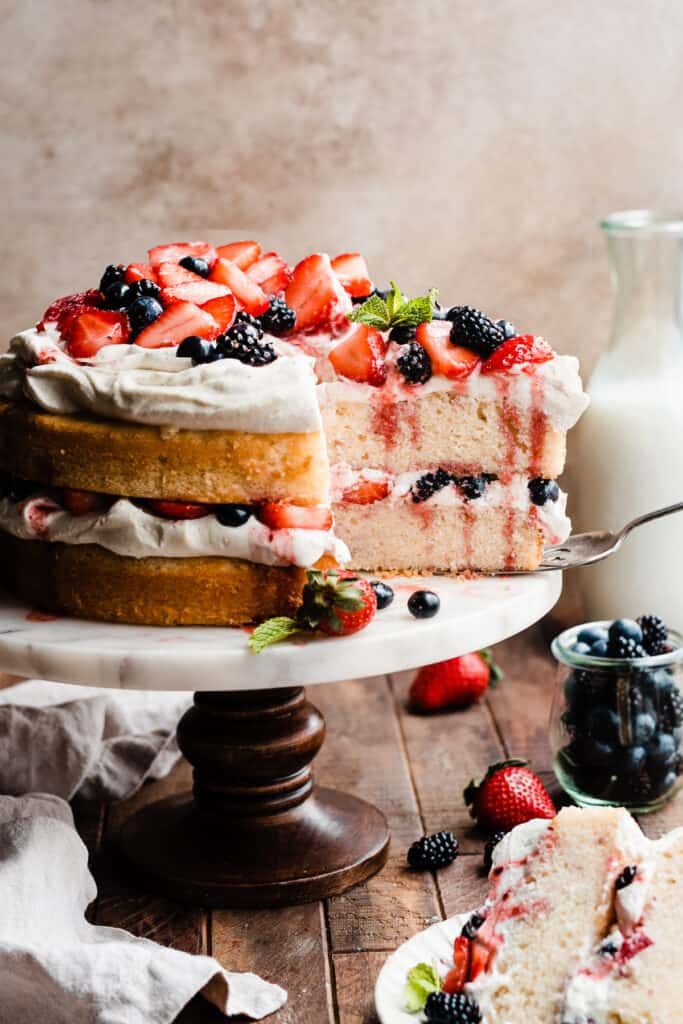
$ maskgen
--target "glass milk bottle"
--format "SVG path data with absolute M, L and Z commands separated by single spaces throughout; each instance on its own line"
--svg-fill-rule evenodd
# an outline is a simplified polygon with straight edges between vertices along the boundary
M 591 402 L 578 427 L 573 458 L 574 531 L 617 529 L 637 515 L 683 499 L 683 214 L 671 216 L 638 209 L 611 215 L 600 224 L 606 235 L 615 292 L 614 320 L 608 350 L 602 355 L 588 385 Z M 587 619 L 604 619 L 648 613 L 658 614 L 674 627 L 683 625 L 683 513 L 645 526 L 630 536 L 617 554 L 597 565 L 580 571 L 580 587 Z

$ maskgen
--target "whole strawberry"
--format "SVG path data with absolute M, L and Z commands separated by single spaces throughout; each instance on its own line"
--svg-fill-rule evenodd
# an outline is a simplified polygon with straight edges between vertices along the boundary
M 411 686 L 409 697 L 411 706 L 416 710 L 422 712 L 432 712 L 451 708 L 455 709 L 467 707 L 481 697 L 488 687 L 490 682 L 499 680 L 503 675 L 493 661 L 488 651 L 481 651 L 467 654 L 441 662 L 425 666 L 419 670 Z
M 554 818 L 556 811 L 552 799 L 538 776 L 527 767 L 527 762 L 520 760 L 509 760 L 491 765 L 482 782 L 471 781 L 464 791 L 465 802 L 470 806 L 470 812 L 482 828 L 491 832 L 508 831 L 517 825 L 535 818 Z

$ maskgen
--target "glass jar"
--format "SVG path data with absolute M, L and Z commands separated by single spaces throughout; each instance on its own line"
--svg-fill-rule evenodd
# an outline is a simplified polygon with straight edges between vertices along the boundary
M 558 663 L 558 676 L 551 715 L 551 742 L 555 772 L 562 787 L 577 804 L 584 806 L 623 806 L 634 812 L 643 813 L 657 809 L 676 792 L 683 778 L 683 751 L 680 746 L 683 735 L 683 637 L 675 631 L 669 630 L 670 652 L 655 656 L 630 659 L 599 657 L 579 653 L 572 649 L 579 632 L 589 626 L 608 628 L 608 621 L 583 624 L 564 631 L 552 641 L 552 651 Z

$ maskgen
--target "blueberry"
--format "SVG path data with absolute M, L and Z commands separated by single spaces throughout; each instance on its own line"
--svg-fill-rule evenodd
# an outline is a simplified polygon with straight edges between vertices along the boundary
M 209 274 L 209 265 L 204 259 L 194 256 L 186 256 L 179 261 L 180 266 L 204 278 L 207 278 Z
M 633 640 L 639 645 L 642 641 L 642 631 L 640 626 L 636 621 L 627 619 L 617 619 L 609 626 L 608 635 L 610 641 L 615 641 L 620 637 Z
M 632 733 L 634 741 L 639 744 L 648 742 L 653 737 L 656 730 L 657 724 L 655 717 L 647 712 L 640 712 L 634 716 Z
M 389 606 L 394 600 L 394 592 L 392 588 L 382 580 L 371 581 L 371 585 L 375 593 L 377 601 L 377 610 L 383 610 Z
M 653 797 L 661 796 L 667 792 L 677 783 L 678 779 L 676 772 L 672 770 L 670 770 L 660 779 L 655 782 L 653 787 L 652 794 Z
M 127 310 L 129 319 L 134 332 L 138 332 L 156 320 L 163 313 L 163 308 L 159 302 L 152 296 L 138 296 L 130 305 Z
M 529 481 L 528 486 L 529 494 L 531 502 L 538 506 L 543 506 L 549 501 L 553 502 L 557 500 L 559 496 L 559 488 L 556 481 L 538 477 Z
M 122 280 L 111 283 L 104 291 L 104 305 L 106 309 L 119 310 L 127 307 L 131 299 L 131 290 L 129 285 Z
M 109 286 L 116 282 L 123 280 L 125 270 L 122 265 L 108 265 L 102 275 L 99 285 L 99 289 L 103 292 L 105 292 Z
M 212 362 L 216 359 L 217 353 L 215 345 L 208 341 L 198 336 L 187 336 L 179 345 L 176 351 L 176 356 L 182 358 L 187 358 L 191 359 L 194 365 Z
M 430 618 L 436 615 L 440 607 L 440 600 L 437 594 L 428 590 L 418 590 L 411 595 L 408 601 L 408 611 L 416 618 L 421 619 Z
M 577 654 L 583 655 L 592 654 L 592 647 L 588 643 L 582 642 L 575 642 L 572 647 L 573 652 Z
M 436 301 L 433 308 L 432 317 L 433 320 L 447 320 L 447 315 L 448 309 Z
M 616 712 L 603 705 L 598 705 L 590 710 L 587 721 L 587 730 L 590 736 L 608 742 L 614 742 L 618 739 L 619 733 L 619 717 Z
M 618 775 L 623 776 L 635 776 L 641 773 L 646 761 L 647 755 L 646 748 L 641 745 L 637 745 L 629 747 L 622 747 L 617 751 L 615 768 Z
M 577 635 L 576 641 L 590 645 L 598 641 L 607 640 L 608 636 L 607 629 L 601 626 L 586 626 L 581 629 Z
M 237 527 L 241 526 L 248 521 L 252 514 L 252 510 L 248 505 L 232 504 L 223 504 L 217 508 L 215 515 L 220 524 L 227 527 Z
M 674 736 L 668 733 L 659 733 L 648 746 L 647 750 L 648 766 L 655 769 L 672 766 L 676 760 L 677 752 L 677 744 Z
M 416 329 L 414 326 L 398 325 L 391 329 L 389 336 L 389 340 L 400 345 L 406 344 L 414 340 L 416 335 Z
M 594 737 L 587 736 L 581 740 L 578 752 L 578 758 L 581 763 L 586 765 L 600 767 L 610 767 L 614 764 L 616 753 L 614 745 Z
M 496 321 L 498 327 L 502 329 L 504 335 L 505 341 L 512 337 L 515 337 L 517 333 L 514 324 L 508 321 L 503 320 Z
M 157 283 L 150 279 L 142 279 L 133 282 L 130 286 L 129 296 L 131 301 L 135 298 L 145 295 L 153 297 L 158 299 L 161 293 L 161 289 Z
M 608 643 L 606 639 L 601 639 L 593 642 L 590 647 L 590 654 L 594 657 L 608 657 Z

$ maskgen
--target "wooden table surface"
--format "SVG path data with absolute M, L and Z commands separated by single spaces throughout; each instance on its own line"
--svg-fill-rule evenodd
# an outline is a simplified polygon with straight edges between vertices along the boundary
M 273 1024 L 375 1024 L 372 987 L 385 957 L 407 938 L 434 921 L 474 907 L 485 894 L 486 882 L 481 864 L 482 838 L 473 828 L 462 799 L 464 785 L 502 755 L 525 756 L 558 796 L 550 767 L 547 723 L 556 673 L 540 626 L 494 648 L 507 677 L 480 703 L 465 711 L 427 717 L 412 715 L 404 707 L 411 674 L 311 687 L 308 695 L 327 718 L 328 736 L 314 767 L 317 781 L 353 792 L 377 804 L 387 816 L 393 834 L 388 865 L 365 885 L 324 902 L 277 910 L 245 911 L 187 909 L 139 890 L 112 853 L 112 842 L 126 816 L 146 803 L 190 785 L 189 765 L 182 763 L 166 781 L 149 784 L 132 800 L 105 808 L 75 808 L 80 832 L 90 848 L 100 896 L 91 910 L 92 921 L 117 926 L 188 952 L 212 954 L 230 970 L 253 970 L 289 991 L 287 1006 L 268 1020 Z M 405 865 L 406 849 L 416 837 L 445 828 L 453 830 L 461 843 L 457 861 L 437 875 L 410 872 Z M 640 820 L 648 835 L 657 835 L 683 822 L 682 795 L 657 814 Z M 179 1024 L 212 1024 L 224 1018 L 197 997 L 178 1018 Z M 438 652 L 425 651 L 425 661 L 436 660 Z

